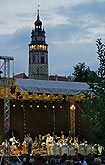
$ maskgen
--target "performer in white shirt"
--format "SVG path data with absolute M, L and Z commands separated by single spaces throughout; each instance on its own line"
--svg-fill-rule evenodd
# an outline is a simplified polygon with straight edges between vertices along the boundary
M 10 141 L 11 145 L 16 145 L 18 143 L 16 139 L 15 140 L 15 136 L 14 135 L 11 139 L 10 137 L 9 143 Z
M 53 155 L 53 145 L 54 145 L 53 141 L 53 137 L 49 134 L 47 134 L 46 142 L 46 146 L 48 155 Z

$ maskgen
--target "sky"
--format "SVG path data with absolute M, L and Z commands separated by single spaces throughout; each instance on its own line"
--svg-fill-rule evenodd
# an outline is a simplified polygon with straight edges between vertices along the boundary
M 85 65 L 90 67 L 90 69 L 96 71 L 99 65 L 96 43 L 96 39 L 102 38 L 102 42 L 105 42 L 105 0 L 44 0 L 1 0 L 0 5 L 0 56 L 10 56 L 14 58 L 14 64 L 11 60 L 10 65 L 10 72 L 15 74 L 24 73 L 28 76 L 28 72 L 29 54 L 28 45 L 31 41 L 31 32 L 34 27 L 34 23 L 37 17 L 37 10 L 40 9 L 40 20 L 42 21 L 44 28 L 46 32 L 46 42 L 48 45 L 49 70 L 49 74 L 65 76 L 70 76 L 74 71 L 74 67 L 79 63 L 85 62 Z M 3 60 L 0 60 L 0 68 L 4 69 L 2 66 Z M 38 9 L 38 4 L 40 6 Z

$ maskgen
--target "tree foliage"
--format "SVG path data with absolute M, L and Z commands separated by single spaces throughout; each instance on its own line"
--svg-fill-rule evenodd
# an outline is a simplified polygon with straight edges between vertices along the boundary
M 105 44 L 102 43 L 101 39 L 97 39 L 96 44 L 97 48 L 97 52 L 99 61 L 98 75 L 96 80 L 96 77 L 94 80 L 96 81 L 91 81 L 88 83 L 90 87 L 89 91 L 86 93 L 85 94 L 86 100 L 83 102 L 85 107 L 86 107 L 86 112 L 83 116 L 86 121 L 88 122 L 88 126 L 91 137 L 91 139 L 93 143 L 97 143 L 105 146 Z
M 98 70 L 98 74 L 101 78 L 103 82 L 104 81 L 105 83 L 105 44 L 103 43 L 102 43 L 101 39 L 97 39 L 96 44 L 98 49 L 97 54 L 98 52 L 98 58 L 100 62 Z
M 84 62 L 83 63 L 79 63 L 75 66 L 74 67 L 74 71 L 73 76 L 74 74 L 74 81 L 81 82 L 86 82 L 87 80 L 88 74 L 90 70 L 90 68 L 86 66 Z
M 97 78 L 97 74 L 93 71 L 90 70 L 89 66 L 86 66 L 84 62 L 83 63 L 79 63 L 75 66 L 74 67 L 74 73 L 72 73 L 74 76 L 74 81 L 79 82 L 90 82 L 90 80 L 93 81 Z

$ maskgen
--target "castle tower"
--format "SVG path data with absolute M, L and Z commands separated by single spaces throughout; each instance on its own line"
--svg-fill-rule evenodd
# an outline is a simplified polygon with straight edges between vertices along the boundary
M 35 26 L 36 27 L 32 30 L 31 35 L 31 43 L 29 45 L 29 78 L 31 79 L 48 80 L 48 51 L 48 45 L 46 43 L 46 39 L 45 41 L 46 35 L 45 37 L 45 32 L 44 27 L 42 30 L 42 22 L 40 20 L 39 14 L 39 10 L 37 10 L 37 19 L 34 24 Z

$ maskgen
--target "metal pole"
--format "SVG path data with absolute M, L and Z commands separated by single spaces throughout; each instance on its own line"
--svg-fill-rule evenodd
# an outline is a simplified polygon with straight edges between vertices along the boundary
M 9 161 L 9 147 L 8 142 L 9 134 L 8 134 L 10 130 L 10 60 L 14 60 L 14 58 L 12 57 L 0 56 L 0 59 L 4 60 L 4 145 L 5 143 L 4 148 L 4 165 L 8 165 Z

